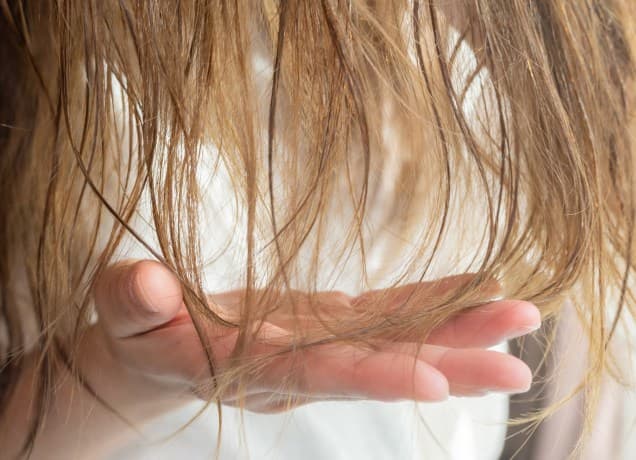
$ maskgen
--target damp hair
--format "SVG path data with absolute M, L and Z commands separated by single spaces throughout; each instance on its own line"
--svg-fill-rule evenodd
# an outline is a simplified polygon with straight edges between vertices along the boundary
M 535 2 L 515 0 L 410 1 L 264 0 L 251 2 L 174 0 L 156 2 L 79 0 L 40 1 L 1 0 L 0 14 L 0 317 L 3 330 L 0 343 L 0 408 L 6 405 L 25 362 L 24 349 L 36 352 L 39 359 L 37 416 L 26 444 L 30 443 L 53 394 L 54 375 L 60 364 L 72 367 L 80 331 L 93 321 L 90 291 L 94 279 L 115 259 L 123 239 L 130 237 L 177 275 L 184 288 L 184 301 L 196 324 L 210 321 L 242 329 L 233 355 L 239 360 L 255 336 L 247 332 L 271 313 L 262 304 L 293 288 L 316 293 L 319 274 L 333 266 L 355 257 L 364 269 L 376 241 L 369 220 L 398 235 L 389 254 L 405 253 L 408 261 L 386 276 L 393 285 L 408 279 L 428 279 L 442 260 L 452 272 L 476 272 L 475 280 L 425 310 L 412 307 L 386 312 L 376 307 L 298 337 L 296 348 L 332 340 L 366 345 L 378 337 L 393 337 L 417 331 L 423 339 L 433 327 L 473 304 L 470 297 L 494 277 L 504 286 L 506 296 L 534 301 L 545 317 L 557 317 L 565 299 L 572 301 L 589 340 L 588 369 L 580 388 L 586 391 L 590 415 L 602 373 L 621 371 L 608 346 L 621 322 L 633 316 L 634 163 L 632 146 L 635 9 L 629 0 L 598 0 Z M 245 248 L 242 278 L 245 300 L 236 319 L 222 318 L 205 297 L 200 215 L 206 192 L 196 175 L 204 161 L 225 172 L 231 183 L 231 197 L 245 224 L 239 235 Z M 262 362 L 215 374 L 211 399 Z M 456 260 L 441 249 L 458 234 L 468 235 L 472 245 Z M 143 202 L 149 203 L 152 242 L 132 225 Z M 326 243 L 334 218 L 343 235 L 335 246 Z M 360 286 L 369 285 L 369 272 L 363 269 Z M 214 357 L 204 342 L 214 374 Z

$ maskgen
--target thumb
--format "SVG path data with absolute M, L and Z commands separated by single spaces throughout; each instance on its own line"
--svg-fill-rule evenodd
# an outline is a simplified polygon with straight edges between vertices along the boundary
M 96 307 L 100 322 L 108 334 L 115 338 L 123 338 L 145 333 L 169 321 L 175 317 L 183 304 L 181 287 L 179 281 L 165 266 L 158 262 L 147 260 L 133 262 L 129 261 L 118 263 L 106 269 L 96 282 L 94 292 Z

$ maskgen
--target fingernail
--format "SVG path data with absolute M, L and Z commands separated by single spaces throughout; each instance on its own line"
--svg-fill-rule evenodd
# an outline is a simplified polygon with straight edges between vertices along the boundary
M 527 392 L 530 390 L 530 386 L 527 387 L 514 389 L 491 389 L 490 392 L 494 392 L 503 394 L 512 395 L 522 394 Z
M 461 394 L 462 397 L 469 397 L 474 398 L 483 397 L 488 395 L 492 392 L 489 390 L 475 390 L 475 391 L 464 393 Z
M 511 388 L 510 387 L 506 388 L 489 388 L 488 391 L 493 392 L 505 394 L 522 394 L 527 392 L 531 389 L 532 385 L 532 380 L 529 380 L 523 387 Z
M 521 337 L 536 331 L 541 327 L 541 323 L 533 325 L 527 326 L 517 329 L 511 333 L 506 337 L 506 340 L 510 340 Z

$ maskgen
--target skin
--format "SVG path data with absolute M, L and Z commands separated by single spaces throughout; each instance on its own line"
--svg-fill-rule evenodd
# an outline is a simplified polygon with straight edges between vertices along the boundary
M 71 378 L 60 379 L 54 402 L 36 442 L 32 458 L 101 458 L 139 434 L 131 426 L 139 426 L 186 403 L 207 395 L 204 389 L 210 384 L 206 357 L 191 319 L 183 305 L 181 287 L 171 272 L 157 262 L 140 261 L 115 265 L 106 271 L 95 286 L 95 300 L 100 320 L 83 335 L 79 358 L 80 368 L 97 393 L 123 417 L 118 417 L 97 402 Z M 435 330 L 426 343 L 420 347 L 411 342 L 382 341 L 372 350 L 364 351 L 349 345 L 329 344 L 309 348 L 294 359 L 284 354 L 247 383 L 243 402 L 231 388 L 223 396 L 224 404 L 235 405 L 241 402 L 247 410 L 269 413 L 316 401 L 350 399 L 440 401 L 451 395 L 479 395 L 494 391 L 512 393 L 527 391 L 531 383 L 531 372 L 523 362 L 509 355 L 484 349 L 501 341 L 528 333 L 540 326 L 540 313 L 534 305 L 520 300 L 499 300 L 479 306 L 455 317 Z M 433 293 L 453 288 L 469 279 L 465 276 L 446 278 L 442 282 L 407 286 L 350 297 L 338 292 L 322 292 L 317 308 L 333 312 L 364 307 L 366 303 L 382 299 L 387 309 L 393 308 L 415 288 Z M 33 368 L 29 368 L 0 427 L 0 443 L 10 452 L 17 452 L 28 420 L 32 389 L 29 385 Z M 261 326 L 258 342 L 247 353 L 254 356 L 283 349 L 291 339 L 290 305 L 284 305 Z M 213 325 L 204 331 L 211 344 L 219 372 L 228 366 L 230 353 L 237 336 L 236 329 Z M 212 299 L 227 312 L 241 300 L 238 291 L 214 295 Z M 280 382 L 292 371 L 303 373 L 282 391 Z M 294 301 L 301 310 L 310 306 L 302 303 L 303 294 L 296 292 Z M 301 360 L 304 366 L 294 367 Z

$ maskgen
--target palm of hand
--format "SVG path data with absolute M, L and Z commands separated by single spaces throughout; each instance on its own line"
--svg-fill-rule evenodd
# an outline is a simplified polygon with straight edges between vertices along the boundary
M 527 390 L 531 382 L 531 372 L 523 362 L 509 355 L 485 349 L 504 340 L 536 330 L 540 323 L 540 313 L 531 303 L 515 300 L 500 300 L 484 304 L 457 315 L 433 331 L 423 346 L 416 337 L 378 342 L 372 349 L 334 342 L 304 348 L 293 353 L 281 353 L 290 346 L 298 327 L 311 327 L 316 311 L 333 318 L 378 300 L 379 295 L 390 309 L 412 288 L 436 290 L 452 288 L 465 281 L 469 275 L 446 278 L 443 282 L 404 286 L 388 291 L 372 291 L 354 298 L 338 292 L 323 292 L 310 305 L 308 297 L 298 291 L 285 298 L 260 326 L 256 337 L 246 354 L 248 358 L 276 354 L 260 371 L 242 385 L 225 388 L 221 394 L 222 403 L 240 405 L 251 411 L 276 412 L 314 401 L 352 399 L 439 401 L 451 396 L 477 396 L 490 391 L 519 392 Z M 206 354 L 191 318 L 183 304 L 179 283 L 169 271 L 156 262 L 143 261 L 109 268 L 96 284 L 95 295 L 99 318 L 97 335 L 118 363 L 135 374 L 135 381 L 142 382 L 162 397 L 186 392 L 206 399 L 212 387 Z M 238 337 L 238 329 L 209 324 L 203 332 L 214 356 L 217 374 L 231 367 L 233 349 Z M 213 302 L 231 313 L 241 301 L 240 291 L 211 295 Z

